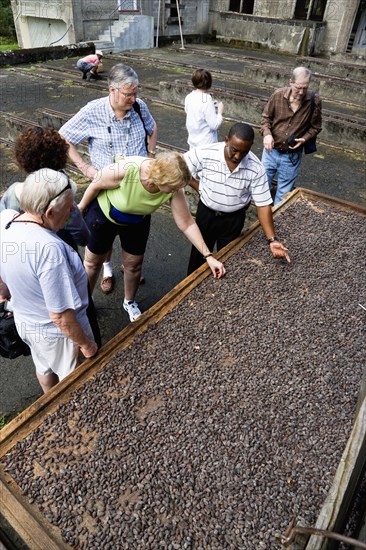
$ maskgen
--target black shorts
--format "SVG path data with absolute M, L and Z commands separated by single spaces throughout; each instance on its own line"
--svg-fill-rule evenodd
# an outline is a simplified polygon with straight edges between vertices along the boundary
M 113 223 L 105 216 L 100 207 L 96 198 L 90 205 L 85 216 L 85 221 L 90 231 L 90 235 L 87 247 L 93 254 L 102 255 L 109 251 L 112 247 L 115 238 L 118 233 L 121 245 L 123 250 L 132 255 L 143 255 L 145 251 L 150 229 L 151 215 L 145 216 L 141 222 L 121 225 Z

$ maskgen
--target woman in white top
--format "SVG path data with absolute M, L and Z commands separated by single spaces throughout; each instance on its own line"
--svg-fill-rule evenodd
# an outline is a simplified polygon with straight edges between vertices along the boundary
M 218 138 L 217 131 L 221 124 L 223 119 L 223 113 L 224 107 L 222 102 L 217 103 L 217 113 L 215 103 L 208 91 L 212 85 L 212 77 L 210 72 L 204 69 L 196 69 L 192 75 L 192 82 L 195 89 L 185 97 L 186 126 L 188 131 L 188 145 L 192 148 L 217 142 Z

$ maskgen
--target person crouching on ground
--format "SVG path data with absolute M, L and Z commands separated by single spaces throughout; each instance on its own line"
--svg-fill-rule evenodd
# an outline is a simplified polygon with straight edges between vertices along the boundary
M 103 54 L 100 50 L 96 50 L 95 54 L 91 54 L 82 58 L 78 60 L 76 66 L 83 74 L 82 79 L 88 79 L 86 80 L 95 79 L 100 79 L 101 77 L 98 72 Z
M 144 254 L 149 234 L 151 214 L 163 204 L 171 201 L 172 214 L 178 227 L 206 260 L 210 267 L 214 277 L 220 278 L 226 273 L 223 264 L 214 258 L 204 241 L 198 227 L 189 211 L 183 189 L 192 179 L 186 163 L 181 155 L 175 152 L 161 153 L 155 160 L 144 157 L 128 157 L 99 171 L 87 189 L 79 205 L 82 212 L 87 209 L 85 219 L 91 233 L 90 239 L 85 251 L 84 265 L 89 277 L 90 288 L 94 288 L 103 262 L 117 234 L 120 238 L 124 268 L 124 284 L 125 294 L 123 306 L 132 322 L 142 315 L 135 298 L 138 287 Z
M 77 253 L 56 235 L 57 231 L 63 227 L 70 215 L 73 204 L 76 186 L 64 173 L 48 169 L 41 169 L 31 174 L 26 178 L 19 203 L 23 213 L 8 209 L 0 213 L 0 246 L 2 251 L 0 267 L 1 278 L 8 288 L 11 297 L 15 321 L 19 335 L 29 345 L 38 380 L 44 392 L 46 392 L 75 369 L 80 351 L 87 358 L 94 356 L 98 351 L 87 316 L 88 296 L 87 276 Z

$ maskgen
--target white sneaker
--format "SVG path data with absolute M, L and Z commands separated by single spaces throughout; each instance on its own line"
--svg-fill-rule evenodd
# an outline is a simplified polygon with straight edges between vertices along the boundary
M 123 305 L 123 307 L 128 314 L 131 322 L 135 320 L 139 317 L 141 316 L 141 312 L 136 301 L 132 300 L 130 301 L 124 300 Z

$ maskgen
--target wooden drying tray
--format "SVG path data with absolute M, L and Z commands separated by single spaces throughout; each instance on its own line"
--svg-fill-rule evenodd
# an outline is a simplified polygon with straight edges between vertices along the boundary
M 151 325 L 156 324 L 211 273 L 207 265 L 203 265 L 193 274 L 186 278 L 147 311 L 137 320 L 129 325 L 102 347 L 97 356 L 84 362 L 73 372 L 19 415 L 0 431 L 0 457 L 4 456 L 10 449 L 39 426 L 47 416 L 53 413 L 59 405 L 68 401 L 70 395 L 109 363 L 112 356 L 118 351 L 129 347 L 137 334 L 141 334 Z M 66 549 L 70 548 L 61 538 L 59 529 L 51 525 L 41 513 L 36 505 L 31 504 L 23 497 L 19 488 L 13 479 L 0 468 L 0 495 L 1 513 L 24 541 L 32 549 L 46 550 Z M 350 486 L 354 490 L 363 461 L 361 456 L 365 456 L 366 405 L 364 401 L 359 409 L 353 432 L 337 472 L 335 483 L 319 517 L 317 527 L 331 530 L 335 524 L 341 510 L 344 506 L 344 500 L 349 501 Z M 274 218 L 300 199 L 315 200 L 334 207 L 356 212 L 366 217 L 366 208 L 329 196 L 301 188 L 297 188 L 286 197 L 280 204 L 273 208 Z M 222 261 L 227 260 L 248 242 L 261 228 L 258 220 L 238 238 L 214 255 Z M 305 550 L 317 550 L 324 547 L 318 545 L 319 539 L 313 544 L 311 538 Z

